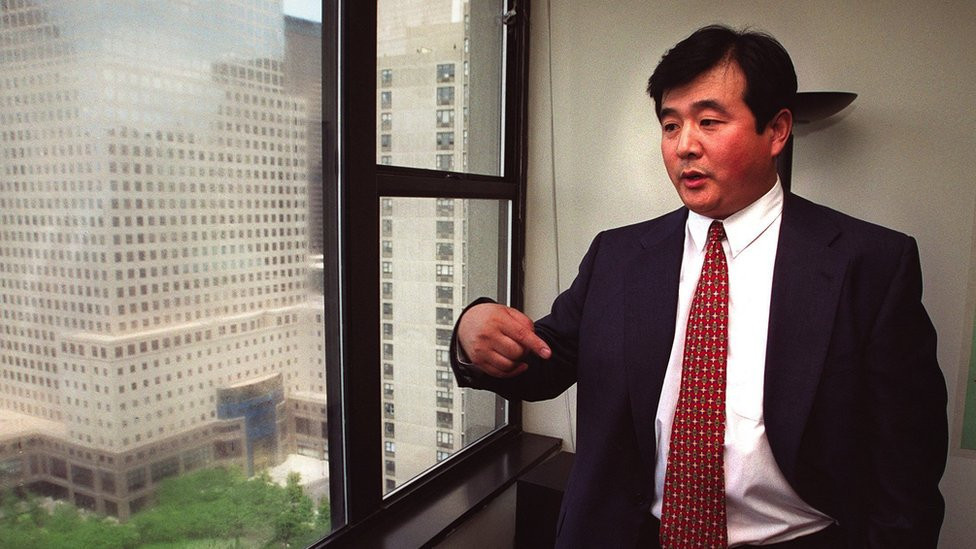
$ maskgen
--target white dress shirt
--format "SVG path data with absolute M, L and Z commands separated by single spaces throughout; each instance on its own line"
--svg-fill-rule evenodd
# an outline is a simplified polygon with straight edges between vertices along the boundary
M 778 180 L 773 188 L 754 203 L 722 221 L 728 238 L 722 243 L 727 259 L 730 291 L 729 308 L 726 404 L 726 423 L 724 451 L 728 537 L 730 545 L 778 543 L 813 533 L 829 525 L 833 520 L 802 501 L 784 478 L 776 463 L 766 436 L 763 412 L 764 369 L 774 262 L 779 238 L 784 193 Z M 679 392 L 687 319 L 703 262 L 708 229 L 713 220 L 690 211 L 687 221 L 679 287 L 679 297 L 674 340 L 656 417 L 657 463 L 655 484 L 656 492 L 652 512 L 658 518 L 661 514 L 664 481 L 673 417 Z

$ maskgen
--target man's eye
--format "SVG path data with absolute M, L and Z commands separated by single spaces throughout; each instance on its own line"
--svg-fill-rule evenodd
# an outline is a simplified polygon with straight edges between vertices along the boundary
M 701 126 L 713 126 L 719 123 L 717 122 L 719 121 L 712 119 L 703 119 L 700 123 Z
M 666 132 L 671 132 L 677 129 L 677 124 L 673 123 L 665 123 L 662 127 L 663 131 Z

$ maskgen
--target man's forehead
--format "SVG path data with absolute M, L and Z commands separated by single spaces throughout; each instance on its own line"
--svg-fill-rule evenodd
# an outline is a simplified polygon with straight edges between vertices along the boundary
M 719 62 L 711 68 L 701 73 L 693 79 L 685 84 L 664 90 L 661 99 L 661 114 L 674 107 L 669 107 L 669 99 L 672 103 L 679 96 L 683 103 L 690 100 L 692 108 L 725 108 L 730 99 L 744 96 L 745 78 L 737 63 L 733 60 Z

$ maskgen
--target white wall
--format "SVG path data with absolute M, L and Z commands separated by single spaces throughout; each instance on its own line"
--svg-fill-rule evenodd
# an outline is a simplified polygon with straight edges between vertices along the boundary
M 664 2 L 551 0 L 551 20 L 547 21 L 548 1 L 539 0 L 533 5 L 531 70 L 529 203 L 526 308 L 531 317 L 544 315 L 558 290 L 567 288 L 590 241 L 599 230 L 657 216 L 680 204 L 665 174 L 658 147 L 659 133 L 650 100 L 643 94 L 647 79 L 663 52 L 702 24 L 721 22 L 737 27 L 750 26 L 773 33 L 793 55 L 801 91 L 836 90 L 858 92 L 856 103 L 835 118 L 797 130 L 793 182 L 795 192 L 851 214 L 909 233 L 919 239 L 925 282 L 925 303 L 940 334 L 939 358 L 949 384 L 952 446 L 958 446 L 958 427 L 976 296 L 976 289 L 966 281 L 974 278 L 974 215 L 976 211 L 976 110 L 973 99 L 976 88 L 976 2 L 964 1 L 934 3 L 815 1 Z M 953 450 L 942 486 L 949 503 L 941 548 L 969 547 L 971 523 L 976 515 L 976 453 Z M 525 429 L 568 439 L 575 402 L 572 390 L 567 397 L 526 407 Z M 548 25 L 551 21 L 552 102 L 549 95 Z

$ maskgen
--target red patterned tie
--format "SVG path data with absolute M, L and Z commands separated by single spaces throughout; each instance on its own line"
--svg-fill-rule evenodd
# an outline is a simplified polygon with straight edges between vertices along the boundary
M 728 546 L 727 536 L 723 455 L 725 423 L 725 396 L 728 329 L 728 275 L 726 259 L 721 242 L 726 236 L 721 222 L 714 221 L 709 229 L 703 267 L 689 314 L 682 367 L 681 385 L 670 437 L 670 448 L 666 470 L 660 534 L 663 549 L 724 548 Z

